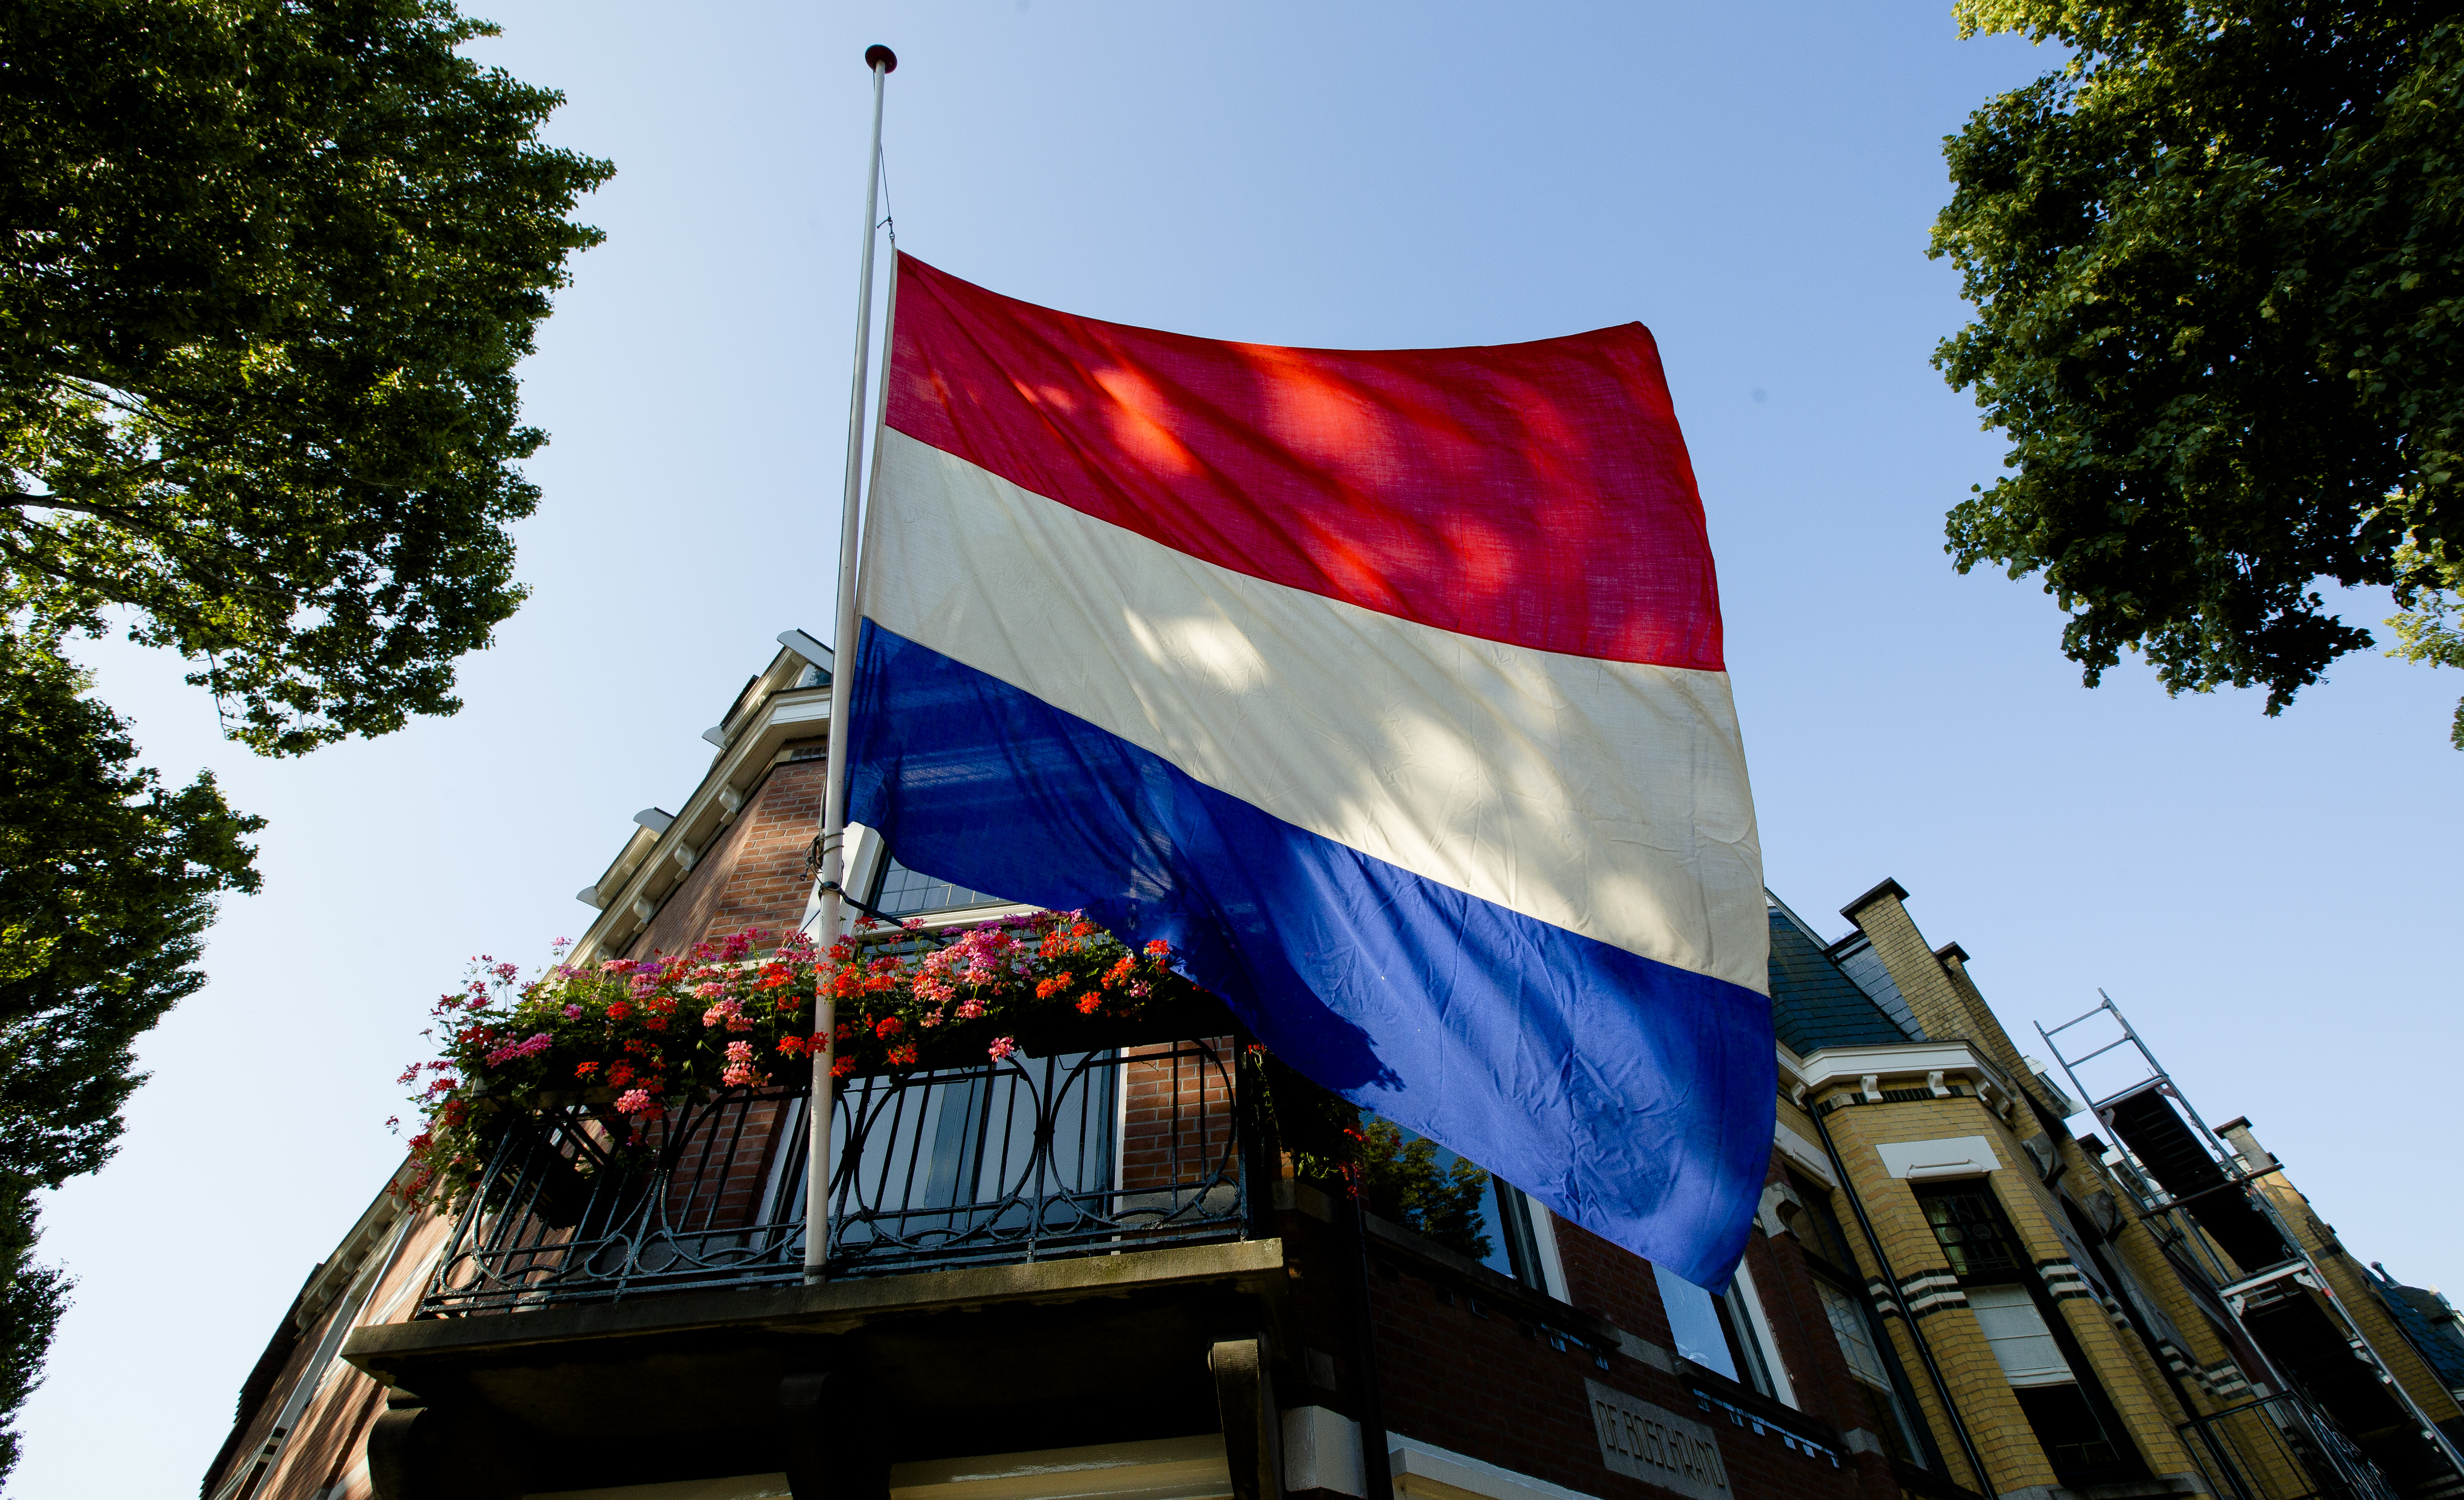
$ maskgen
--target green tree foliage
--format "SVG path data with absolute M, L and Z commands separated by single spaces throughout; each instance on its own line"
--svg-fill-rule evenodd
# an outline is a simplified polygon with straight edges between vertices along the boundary
M 253 748 L 281 755 L 454 709 L 451 662 L 486 642 L 521 599 L 508 529 L 539 497 L 516 467 L 544 437 L 517 421 L 515 371 L 572 253 L 601 238 L 566 215 L 613 168 L 535 140 L 560 96 L 474 64 L 455 49 L 495 29 L 458 16 L 448 0 L 18 0 L 0 10 L 0 607 L 50 628 L 100 631 L 107 607 L 128 607 L 138 638 L 180 651 Z
M 2399 572 L 2409 581 L 2426 573 L 2435 582 L 2410 585 L 2399 589 L 2399 602 L 2408 607 L 2387 622 L 2397 633 L 2399 646 L 2387 653 L 2428 664 L 2464 668 L 2464 627 L 2456 623 L 2464 610 L 2464 562 L 2456 560 L 2464 554 L 2421 550 L 2409 541 L 2398 552 Z M 2460 700 L 2452 721 L 2451 739 L 2455 748 L 2464 751 L 2464 700 Z
M 36 1238 L 33 1210 L 22 1186 L 0 1195 L 0 1423 L 15 1412 L 39 1382 L 41 1359 L 61 1313 L 65 1311 L 72 1283 L 58 1268 L 35 1265 L 33 1258 Z M 13 1469 L 19 1456 L 19 1437 L 13 1428 L 0 1424 L 0 1481 Z
M 59 655 L 56 641 L 0 632 L 0 1423 L 28 1393 L 67 1290 L 58 1272 L 31 1264 L 34 1233 L 31 1191 L 100 1167 L 121 1132 L 121 1107 L 143 1076 L 135 1070 L 134 1042 L 206 980 L 196 961 L 220 892 L 258 888 L 249 838 L 263 823 L 229 808 L 208 772 L 175 792 L 140 765 L 124 723 L 87 694 L 87 680 Z M 14 1457 L 14 1436 L 0 1431 L 0 1476 Z
M 1361 1199 L 1366 1211 L 1413 1228 L 1437 1243 L 1475 1260 L 1485 1260 L 1493 1246 L 1480 1228 L 1490 1175 L 1460 1157 L 1442 1169 L 1437 1162 L 1437 1144 L 1423 1137 L 1410 1137 L 1389 1121 L 1373 1117 L 1365 1123 L 1357 1152 Z
M 134 761 L 137 752 L 122 721 L 86 694 L 86 680 L 47 643 L 0 634 L 0 1178 L 53 1187 L 102 1165 L 121 1131 L 120 1108 L 139 1081 L 130 1052 L 136 1038 L 206 981 L 196 964 L 219 892 L 257 890 L 249 838 L 263 821 L 232 812 L 208 772 L 174 792 Z
M 256 889 L 247 836 L 260 825 L 229 809 L 209 776 L 174 792 L 136 764 L 128 732 L 59 652 L 62 638 L 124 618 L 135 639 L 181 653 L 214 695 L 230 734 L 261 753 L 286 755 L 455 709 L 452 667 L 519 604 L 510 529 L 539 499 L 517 467 L 544 438 L 518 420 L 515 374 L 573 254 L 601 238 L 567 215 L 613 169 L 536 138 L 560 97 L 464 58 L 457 49 L 495 29 L 460 16 L 450 0 L 15 0 L 0 9 L 0 1420 L 31 1386 L 66 1283 L 32 1263 L 30 1191 L 101 1165 L 120 1133 L 137 1037 L 205 980 L 196 962 L 217 892 Z
M 1958 265 L 1978 318 L 1941 345 L 1935 363 L 2011 436 L 2010 474 L 1949 513 L 1947 548 L 1962 571 L 1988 561 L 2042 580 L 2068 615 L 2061 643 L 2093 686 L 2124 646 L 2145 652 L 2171 692 L 2265 684 L 2273 715 L 2337 658 L 2372 641 L 2324 609 L 2318 584 L 2394 585 L 2406 606 L 2453 602 L 2455 575 L 2437 560 L 2464 555 L 2464 31 L 2448 6 L 2395 0 L 1960 0 L 1965 32 L 2019 32 L 2070 49 L 2062 68 L 1986 104 L 1946 146 L 1955 193 L 1935 226 L 1932 253 Z

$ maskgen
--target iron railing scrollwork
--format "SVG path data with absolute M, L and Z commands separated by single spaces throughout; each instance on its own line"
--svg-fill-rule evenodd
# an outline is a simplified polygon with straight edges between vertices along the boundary
M 1248 1213 L 1233 1056 L 1220 1038 L 933 1069 L 846 1081 L 835 1091 L 828 1274 L 857 1276 L 1100 1253 L 1243 1236 Z M 682 1106 L 649 1127 L 647 1166 L 608 1162 L 605 1122 L 576 1104 L 539 1110 L 500 1144 L 484 1190 L 459 1213 L 422 1304 L 423 1315 L 442 1315 L 669 1290 L 796 1283 L 803 1279 L 806 1099 L 801 1088 L 733 1089 Z

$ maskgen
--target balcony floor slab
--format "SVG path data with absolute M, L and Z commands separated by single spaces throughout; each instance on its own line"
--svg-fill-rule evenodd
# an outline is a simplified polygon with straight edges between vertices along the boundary
M 775 1447 L 780 1383 L 791 1375 L 824 1370 L 867 1411 L 861 1428 L 886 1463 L 1207 1432 L 1220 1427 L 1205 1354 L 1216 1340 L 1257 1334 L 1280 1317 L 1288 1280 L 1283 1241 L 1263 1239 L 792 1287 L 660 1293 L 598 1304 L 565 1304 L 360 1328 L 345 1341 L 343 1358 L 380 1380 L 496 1433 L 492 1447 L 525 1454 L 523 1483 L 535 1489 L 579 1488 L 619 1471 L 639 1481 L 760 1469 Z

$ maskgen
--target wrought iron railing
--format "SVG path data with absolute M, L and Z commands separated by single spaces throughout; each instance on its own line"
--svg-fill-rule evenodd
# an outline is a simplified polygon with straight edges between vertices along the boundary
M 2398 1492 L 2376 1465 L 2314 1401 L 2287 1392 L 2238 1402 L 2178 1425 L 2212 1493 L 2228 1500 L 2398 1500 Z
M 1242 1236 L 1248 1213 L 1233 1053 L 1220 1038 L 933 1070 L 846 1081 L 834 1093 L 828 1274 L 845 1277 L 1101 1253 Z M 422 1304 L 423 1315 L 441 1315 L 671 1290 L 793 1283 L 803 1279 L 807 1135 L 802 1089 L 734 1090 L 680 1108 L 651 1127 L 652 1164 L 629 1171 L 604 1164 L 605 1124 L 579 1105 L 541 1110 L 501 1144 L 483 1191 L 460 1213 Z

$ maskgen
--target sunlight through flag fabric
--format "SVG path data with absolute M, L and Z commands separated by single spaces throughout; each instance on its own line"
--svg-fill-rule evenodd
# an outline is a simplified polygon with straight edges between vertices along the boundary
M 1724 1287 L 1743 1250 L 1771 1151 L 1775 1076 L 1760 856 L 1702 506 L 1652 337 L 1639 323 L 1513 346 L 1398 351 L 1314 350 L 1214 342 L 1082 319 L 1003 298 L 900 255 L 886 413 L 865 530 L 850 723 L 848 818 L 878 830 L 904 865 L 966 887 L 1089 915 L 1133 943 L 1163 937 L 1277 1055 L 1347 1098 L 1470 1158 L 1576 1223 L 1704 1286 Z

